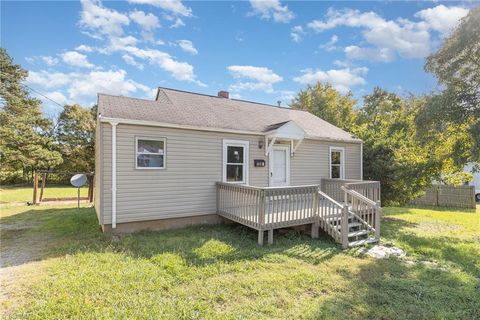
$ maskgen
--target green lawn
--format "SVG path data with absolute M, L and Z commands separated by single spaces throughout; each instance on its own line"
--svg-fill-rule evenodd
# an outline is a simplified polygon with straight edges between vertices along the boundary
M 32 201 L 33 197 L 33 186 L 15 187 L 2 186 L 0 189 L 0 203 L 19 202 L 23 202 Z M 77 197 L 77 188 L 69 185 L 47 185 L 44 190 L 43 198 L 54 198 L 73 197 Z M 82 198 L 88 196 L 88 186 L 80 188 Z M 39 197 L 40 187 L 38 193 L 37 197 Z
M 480 214 L 473 211 L 453 211 L 409 208 L 385 208 L 382 233 L 384 243 L 392 243 L 407 251 L 407 259 L 376 260 L 359 254 L 358 249 L 343 251 L 326 237 L 316 240 L 294 232 L 275 236 L 276 244 L 259 248 L 256 244 L 256 232 L 236 225 L 206 226 L 159 232 L 144 232 L 121 237 L 113 237 L 101 234 L 93 208 L 43 206 L 39 207 L 3 206 L 1 211 L 2 263 L 14 266 L 1 268 L 2 291 L 0 308 L 5 318 L 62 319 L 66 318 L 87 319 L 251 319 L 292 318 L 317 319 L 479 319 L 480 310 Z

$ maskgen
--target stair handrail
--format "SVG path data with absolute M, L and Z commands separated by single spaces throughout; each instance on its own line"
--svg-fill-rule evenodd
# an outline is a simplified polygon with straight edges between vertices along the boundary
M 345 210 L 345 205 L 341 204 L 325 193 L 318 189 L 318 195 L 322 197 L 326 200 L 330 202 L 339 208 L 342 214 Z M 342 234 L 338 229 L 332 228 L 328 228 L 331 230 L 325 230 L 325 231 L 334 233 L 335 234 L 334 238 L 339 240 L 342 244 L 343 242 L 342 238 Z M 320 218 L 320 215 L 317 209 L 317 218 L 321 219 Z
M 377 203 L 374 201 L 364 196 L 355 190 L 349 189 L 343 186 L 341 186 L 341 189 L 352 196 L 356 197 L 363 201 L 364 201 L 373 206 L 377 206 Z
M 318 190 L 318 192 L 321 196 L 325 198 L 336 205 L 342 208 L 344 207 L 344 205 L 338 202 L 329 196 L 325 193 L 320 190 Z
M 349 189 L 343 186 L 341 188 L 345 193 L 345 195 L 349 194 L 349 195 L 358 199 L 366 203 L 371 206 L 375 209 L 375 218 L 374 222 L 375 226 L 371 226 L 371 225 L 352 210 L 349 210 L 352 215 L 353 215 L 362 223 L 369 229 L 375 233 L 375 238 L 378 239 L 380 238 L 380 218 L 382 211 L 380 204 L 364 196 L 358 192 L 354 190 Z M 348 203 L 345 204 L 348 206 Z M 347 196 L 344 197 L 347 198 Z

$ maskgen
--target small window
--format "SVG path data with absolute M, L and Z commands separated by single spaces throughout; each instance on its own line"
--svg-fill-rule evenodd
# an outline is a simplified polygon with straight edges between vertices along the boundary
M 227 182 L 238 183 L 247 183 L 248 177 L 248 141 L 224 140 L 223 147 L 223 161 L 224 165 L 223 172 L 223 181 Z
M 330 178 L 335 179 L 344 179 L 344 149 L 342 148 L 334 147 L 330 147 Z
M 165 151 L 166 141 L 165 139 L 147 138 L 136 138 L 136 169 L 165 169 L 165 157 L 166 153 Z

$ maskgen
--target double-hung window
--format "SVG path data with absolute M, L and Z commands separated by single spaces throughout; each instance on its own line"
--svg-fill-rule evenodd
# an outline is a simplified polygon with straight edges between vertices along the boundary
M 333 179 L 344 179 L 344 148 L 338 147 L 331 147 L 329 148 L 330 154 L 329 158 L 330 166 L 330 178 Z
M 229 182 L 243 184 L 248 184 L 248 165 L 249 143 L 248 141 L 232 140 L 223 140 L 223 182 Z
M 166 145 L 166 138 L 136 137 L 135 141 L 136 155 L 135 163 L 136 169 L 165 169 Z

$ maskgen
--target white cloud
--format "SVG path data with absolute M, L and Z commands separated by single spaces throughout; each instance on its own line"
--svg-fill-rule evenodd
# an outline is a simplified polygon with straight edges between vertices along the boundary
M 185 24 L 182 19 L 177 17 L 175 20 L 175 21 L 172 25 L 171 24 L 169 28 L 175 28 L 173 29 L 185 26 Z
M 246 79 L 249 81 L 240 81 L 230 86 L 230 91 L 241 91 L 246 90 L 255 91 L 253 90 L 259 91 L 274 92 L 272 85 L 283 80 L 283 78 L 275 73 L 271 70 L 265 67 L 245 66 L 233 65 L 227 67 L 227 69 L 235 79 Z
M 249 78 L 261 82 L 275 83 L 283 80 L 283 78 L 275 73 L 271 70 L 265 67 L 245 66 L 235 65 L 226 67 L 230 72 L 234 78 Z
M 249 0 L 253 10 L 252 15 L 260 15 L 262 19 L 266 19 L 268 20 L 272 19 L 276 22 L 287 23 L 291 21 L 295 17 L 294 13 L 290 11 L 286 5 L 282 6 L 279 0 Z
M 325 21 L 316 20 L 309 23 L 308 27 L 318 32 L 320 32 L 340 26 L 344 26 L 362 28 L 364 37 L 367 42 L 375 47 L 388 49 L 399 54 L 402 57 L 412 58 L 425 57 L 430 51 L 430 33 L 421 25 L 406 20 L 392 21 L 387 21 L 373 12 L 362 13 L 357 10 L 348 9 L 340 11 L 329 9 Z
M 45 70 L 38 72 L 31 72 L 27 79 L 27 83 L 34 84 L 43 89 L 54 89 L 57 100 L 73 101 L 85 105 L 93 104 L 98 93 L 103 93 L 119 95 L 129 95 L 136 94 L 144 97 L 147 95 L 151 98 L 152 89 L 145 85 L 139 83 L 127 78 L 127 72 L 119 68 L 119 70 L 93 71 L 86 73 L 73 72 L 71 73 L 61 73 L 57 72 L 51 73 Z M 53 99 L 52 95 L 48 96 Z
M 309 84 L 314 84 L 319 81 L 322 82 L 327 82 L 331 84 L 334 88 L 343 93 L 345 93 L 349 91 L 351 87 L 359 85 L 364 85 L 366 82 L 363 77 L 367 74 L 369 68 L 363 67 L 350 69 L 351 68 L 337 69 L 332 69 L 327 71 L 307 69 L 302 71 L 302 75 L 301 75 L 292 79 L 295 81 L 304 85 Z
M 163 10 L 168 11 L 177 15 L 188 17 L 192 16 L 192 12 L 191 8 L 187 7 L 179 0 L 127 0 L 131 3 L 140 4 L 147 4 L 163 9 Z
M 334 45 L 338 42 L 338 37 L 337 35 L 333 35 L 328 42 L 322 45 L 320 45 L 320 48 L 322 48 L 326 50 L 327 51 L 333 51 L 337 49 L 337 46 Z
M 178 40 L 177 43 L 178 46 L 184 51 L 193 55 L 197 55 L 198 53 L 198 51 L 194 46 L 191 40 Z
M 305 32 L 303 29 L 303 27 L 299 25 L 298 25 L 291 28 L 290 35 L 293 41 L 298 43 L 299 42 L 302 40 L 302 36 Z
M 100 2 L 91 0 L 81 0 L 82 8 L 80 24 L 82 27 L 91 31 L 90 35 L 98 37 L 105 36 L 119 36 L 124 33 L 123 26 L 128 25 L 130 21 L 127 16 L 114 10 L 103 7 Z
M 125 55 L 122 55 L 122 59 L 128 64 L 136 67 L 141 70 L 145 69 L 144 68 L 143 64 L 137 62 L 134 58 L 127 54 L 123 54 Z
M 280 91 L 279 90 L 280 96 L 280 100 L 281 100 L 287 104 L 291 102 L 290 101 L 294 99 L 296 95 L 296 92 L 292 91 L 284 90 Z
M 367 60 L 383 62 L 389 62 L 395 59 L 395 53 L 392 49 L 388 48 L 363 48 L 356 46 L 347 46 L 344 50 L 347 58 L 351 60 Z
M 423 58 L 431 52 L 432 43 L 430 31 L 434 30 L 444 34 L 457 25 L 460 18 L 467 14 L 468 10 L 458 7 L 447 7 L 440 5 L 433 8 L 423 10 L 416 13 L 415 17 L 423 19 L 417 23 L 406 19 L 387 20 L 372 11 L 363 13 L 358 10 L 348 9 L 341 10 L 329 9 L 324 20 L 315 20 L 308 23 L 308 27 L 317 32 L 321 32 L 343 26 L 362 29 L 362 34 L 369 47 L 350 46 L 345 49 L 347 56 L 352 59 L 357 59 L 388 62 L 393 60 L 398 56 L 406 58 Z
M 29 57 L 25 58 L 27 62 L 34 64 L 36 61 L 40 61 L 44 63 L 49 66 L 53 66 L 59 63 L 59 59 L 51 56 L 32 56 L 34 57 Z
M 144 60 L 151 64 L 156 66 L 169 73 L 177 80 L 192 82 L 200 86 L 205 86 L 205 84 L 197 80 L 192 65 L 186 62 L 178 61 L 168 53 L 154 49 L 138 47 L 140 40 L 133 36 L 125 33 L 124 27 L 130 23 L 130 19 L 142 25 L 144 39 L 158 45 L 150 31 L 157 27 L 158 23 L 158 18 L 154 16 L 138 10 L 130 13 L 130 18 L 126 15 L 118 12 L 114 10 L 103 7 L 100 2 L 91 2 L 94 0 L 82 0 L 83 9 L 81 16 L 80 25 L 94 35 L 100 35 L 101 39 L 106 41 L 106 46 L 103 48 L 96 48 L 97 52 L 104 54 L 120 53 L 125 62 L 139 67 L 142 63 L 137 60 Z M 176 19 L 177 15 L 186 17 L 191 16 L 191 9 L 184 6 L 180 1 L 172 0 L 168 1 L 164 0 L 160 1 L 134 0 L 133 3 L 151 4 L 172 13 L 172 15 L 166 15 L 173 21 Z M 191 52 L 195 49 L 192 44 Z
M 469 10 L 465 8 L 453 6 L 454 7 L 447 7 L 442 4 L 435 7 L 427 9 L 422 10 L 416 13 L 415 16 L 423 19 L 427 23 L 430 28 L 439 32 L 445 35 L 449 34 L 459 24 L 460 20 L 468 14 Z
M 72 84 L 68 90 L 69 95 L 71 99 L 78 100 L 87 97 L 95 97 L 97 93 L 117 94 L 122 95 L 127 95 L 141 91 L 146 93 L 150 93 L 150 88 L 142 84 L 136 82 L 130 79 L 126 79 L 126 72 L 120 69 L 115 71 L 111 70 L 107 71 L 94 71 L 79 77 L 74 78 Z
M 86 45 L 82 45 L 84 44 L 78 46 L 74 49 L 77 51 L 89 52 L 93 52 L 94 50 L 94 48 L 90 46 Z
M 71 104 L 72 102 L 71 100 L 67 99 L 64 94 L 58 91 L 54 91 L 50 92 L 46 92 L 45 95 L 46 96 L 52 100 L 62 105 Z M 49 100 L 48 102 L 50 102 Z
M 152 31 L 160 26 L 159 20 L 156 16 L 151 13 L 145 14 L 145 12 L 136 10 L 129 14 L 130 19 L 140 25 L 143 30 L 151 32 Z
M 33 71 L 29 71 L 28 77 L 27 77 L 26 81 L 28 84 L 39 85 L 47 89 L 56 88 L 64 86 L 68 84 L 70 80 L 67 74 L 59 72 L 53 72 L 41 71 L 37 72 Z
M 168 53 L 153 49 L 142 49 L 132 46 L 126 46 L 122 50 L 137 58 L 146 60 L 150 63 L 158 66 L 165 71 L 170 72 L 175 79 L 183 81 L 187 81 L 195 83 L 200 86 L 206 86 L 205 84 L 197 80 L 193 70 L 193 66 L 188 63 L 176 61 L 173 57 L 168 54 Z
M 69 65 L 73 66 L 86 68 L 90 68 L 94 67 L 94 65 L 88 62 L 87 58 L 86 56 L 75 51 L 69 51 L 61 55 L 63 62 Z

